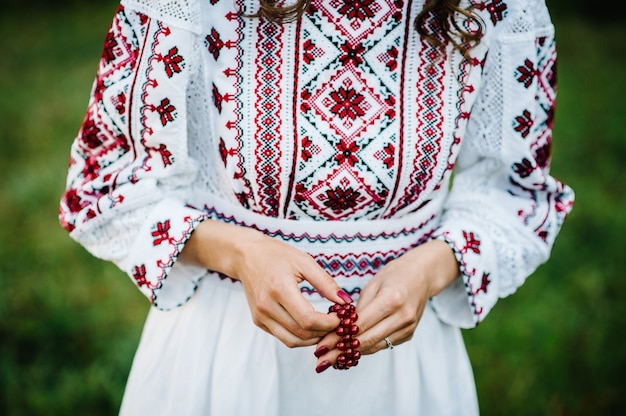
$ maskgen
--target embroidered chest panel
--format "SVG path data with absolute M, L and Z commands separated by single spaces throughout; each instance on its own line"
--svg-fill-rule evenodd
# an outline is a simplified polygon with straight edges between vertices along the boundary
M 256 18 L 240 17 L 235 10 L 219 5 L 205 7 L 205 58 L 213 102 L 212 121 L 224 167 L 240 202 L 256 212 L 275 217 L 344 220 L 363 218 L 386 218 L 414 210 L 426 202 L 448 178 L 460 140 L 456 136 L 464 106 L 463 81 L 467 75 L 463 66 L 450 70 L 454 63 L 437 57 L 439 52 L 416 34 L 412 23 L 423 2 L 384 1 L 314 0 L 310 10 L 299 22 L 279 24 Z M 247 13 L 255 12 L 256 0 L 238 6 Z

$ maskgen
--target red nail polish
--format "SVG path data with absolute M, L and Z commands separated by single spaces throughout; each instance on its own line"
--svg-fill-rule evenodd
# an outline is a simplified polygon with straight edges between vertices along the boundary
M 316 367 L 316 372 L 319 373 L 323 372 L 324 371 L 331 366 L 331 364 L 330 362 L 325 360 Z
M 340 289 L 337 293 L 338 296 L 346 303 L 350 304 L 354 302 L 353 300 L 344 290 Z
M 315 357 L 319 358 L 320 357 L 327 353 L 329 350 L 329 348 L 325 346 L 320 346 L 314 353 Z

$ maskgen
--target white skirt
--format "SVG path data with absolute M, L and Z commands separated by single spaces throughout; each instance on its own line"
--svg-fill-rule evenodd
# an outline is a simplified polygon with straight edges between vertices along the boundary
M 120 415 L 165 415 L 258 416 L 399 415 L 478 415 L 478 407 L 472 371 L 459 329 L 442 323 L 431 308 L 427 306 L 412 340 L 394 348 L 363 357 L 358 366 L 342 372 L 331 368 L 318 375 L 315 371 L 314 347 L 291 349 L 253 324 L 242 286 L 209 273 L 201 282 L 196 294 L 183 306 L 171 311 L 161 311 L 153 308 L 149 313 L 128 381 Z M 330 303 L 317 295 L 309 295 L 317 310 L 326 311 Z

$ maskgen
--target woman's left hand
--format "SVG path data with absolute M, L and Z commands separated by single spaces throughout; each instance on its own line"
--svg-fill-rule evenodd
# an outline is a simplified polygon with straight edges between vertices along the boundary
M 388 347 L 386 336 L 395 347 L 408 341 L 412 338 L 429 298 L 440 292 L 459 275 L 458 265 L 451 249 L 444 241 L 432 240 L 413 249 L 385 265 L 362 290 L 356 308 L 360 333 L 356 336 L 362 346 L 358 349 L 362 355 L 372 354 Z M 340 353 L 335 347 L 340 337 L 333 332 L 325 336 L 317 345 L 316 353 L 318 357 L 317 368 L 326 368 L 335 363 Z

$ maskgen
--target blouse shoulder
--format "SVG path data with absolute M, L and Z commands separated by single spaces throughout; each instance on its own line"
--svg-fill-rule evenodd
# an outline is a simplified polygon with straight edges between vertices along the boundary
M 201 32 L 201 12 L 199 0 L 121 0 L 121 5 L 128 9 L 132 9 L 145 14 L 150 17 L 166 23 L 173 26 L 198 34 Z
M 527 38 L 531 39 L 536 37 L 548 35 L 554 32 L 554 29 L 549 11 L 547 6 L 545 0 L 481 0 L 473 6 L 478 10 L 481 19 L 486 27 L 486 34 L 494 37 L 499 40 L 516 39 Z

